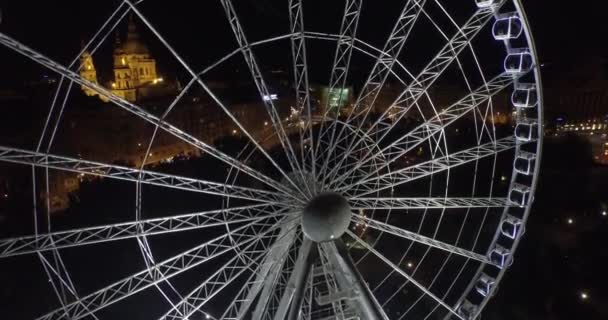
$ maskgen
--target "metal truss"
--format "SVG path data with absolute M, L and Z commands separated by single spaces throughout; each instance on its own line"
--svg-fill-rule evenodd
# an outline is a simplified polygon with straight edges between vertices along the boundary
M 287 226 L 289 234 L 282 240 L 275 243 L 269 252 L 273 255 L 269 271 L 266 276 L 262 289 L 259 294 L 260 300 L 259 298 L 252 313 L 252 320 L 260 320 L 269 310 L 269 299 L 265 299 L 263 298 L 273 296 L 278 290 L 278 282 L 283 275 L 281 271 L 286 269 L 289 265 L 293 265 L 294 262 L 290 261 L 291 257 L 290 252 L 292 248 L 297 248 L 300 243 L 299 238 L 303 236 L 300 231 L 297 231 L 298 225 L 296 220 L 294 224 Z
M 419 289 L 424 292 L 424 294 L 430 297 L 444 307 L 453 315 L 459 319 L 466 320 L 455 310 L 445 302 L 431 292 L 429 290 L 399 267 L 392 262 L 373 247 L 371 246 L 351 231 L 347 229 L 347 234 L 353 238 L 358 243 L 364 247 L 370 252 L 372 253 L 394 270 L 413 284 Z
M 408 111 L 443 73 L 467 46 L 472 42 L 475 37 L 490 20 L 504 2 L 502 0 L 500 4 L 487 7 L 479 8 L 448 42 L 408 87 L 400 95 L 391 105 L 395 109 L 396 113 L 395 118 L 400 120 Z M 388 115 L 386 111 L 375 124 L 370 129 L 382 133 L 389 129 L 383 127 L 384 120 L 388 120 Z M 374 126 L 378 126 L 377 130 Z
M 430 319 L 440 307 L 448 311 L 444 318 L 476 319 L 512 259 L 531 205 L 538 176 L 542 138 L 542 91 L 535 50 L 519 0 L 468 0 L 470 17 L 461 24 L 440 1 L 406 0 L 382 50 L 357 37 L 364 0 L 346 0 L 338 34 L 305 31 L 304 0 L 288 0 L 289 30 L 271 38 L 250 42 L 231 0 L 219 0 L 237 47 L 196 73 L 142 13 L 141 0 L 123 0 L 80 54 L 94 44 L 93 53 L 129 12 L 135 14 L 190 75 L 185 86 L 159 117 L 78 74 L 78 57 L 66 67 L 0 32 L 0 44 L 61 75 L 36 151 L 0 146 L 0 162 L 31 166 L 35 225 L 33 234 L 0 240 L 0 258 L 29 254 L 37 255 L 60 306 L 36 320 L 97 319 L 101 310 L 148 289 L 158 290 L 166 306 L 160 320 L 208 319 L 237 320 L 388 319 L 404 295 L 411 298 L 398 319 L 407 318 L 423 309 Z M 228 172 L 223 183 L 145 170 L 143 163 L 140 169 L 49 154 L 71 90 L 80 85 L 155 127 L 148 149 L 153 145 L 158 131 L 166 133 L 221 161 Z M 80 178 L 106 178 L 135 182 L 135 218 L 129 221 L 60 231 L 51 225 L 50 202 L 46 198 L 46 221 L 38 220 L 45 214 L 38 212 L 38 167 L 43 169 L 48 194 L 50 169 L 73 173 Z M 94 244 L 135 239 L 145 264 L 141 270 L 93 292 L 80 296 L 60 255 L 67 248 L 95 249 Z M 165 119 L 196 83 L 249 140 L 247 145 L 234 157 L 171 124 Z M 203 76 L 241 53 L 272 125 L 255 137 L 203 81 Z M 316 194 L 328 191 L 342 194 L 355 212 L 344 239 L 315 244 L 300 230 L 301 211 Z M 311 94 L 306 44 L 309 39 L 335 43 L 328 91 L 349 87 L 348 79 L 366 79 L 347 115 L 329 105 L 319 106 Z M 253 48 L 289 39 L 297 118 L 283 121 Z M 222 208 L 144 220 L 142 185 L 213 195 L 209 198 L 222 201 Z M 440 37 L 439 52 L 416 75 L 399 59 L 421 17 Z M 488 80 L 472 43 L 494 17 L 493 38 L 505 44 L 508 55 L 503 72 Z M 497 138 L 493 105 L 496 96 L 513 85 L 518 94 L 527 89 L 527 101 L 514 104 L 515 134 Z M 158 240 L 164 235 L 213 227 L 213 236 L 198 231 L 199 242 L 159 262 L 147 238 Z M 463 81 L 467 91 L 448 106 L 436 106 L 431 95 L 443 75 L 447 81 Z M 503 4 L 512 1 L 517 12 L 508 14 L 515 29 L 522 28 L 528 47 L 514 50 L 510 34 L 494 31 L 504 23 Z M 392 80 L 405 88 L 377 118 L 373 113 L 386 85 Z M 452 127 L 469 114 L 474 124 L 454 149 L 449 143 Z M 360 78 L 350 74 L 353 53 L 373 62 L 373 67 Z M 413 198 L 400 195 L 400 185 L 425 179 Z M 508 188 L 500 161 L 514 161 L 527 168 L 514 168 Z M 422 123 L 402 134 L 407 116 L 417 108 Z M 194 281 L 186 293 L 173 279 L 188 271 Z M 388 268 L 379 284 L 375 276 L 367 280 L 359 270 L 376 272 L 376 267 Z M 379 251 L 391 239 L 399 250 L 388 257 Z M 471 171 L 461 186 L 453 182 L 465 168 Z M 414 210 L 418 219 L 389 219 Z M 464 61 L 463 51 L 469 47 L 472 61 Z M 520 70 L 506 62 L 517 56 Z M 280 143 L 285 156 L 270 151 Z M 425 96 L 433 114 L 423 111 Z M 466 274 L 470 265 L 479 268 L 475 274 Z M 465 291 L 454 285 L 468 280 Z M 423 247 L 423 254 L 409 252 L 413 248 Z M 196 267 L 204 267 L 209 273 L 197 274 Z M 455 27 L 455 32 L 447 32 L 446 24 Z M 465 264 L 452 268 L 454 259 Z M 521 196 L 516 206 L 511 196 Z M 353 240 L 347 248 L 341 240 Z M 455 78 L 445 74 L 455 70 Z M 229 289 L 231 298 L 223 299 Z M 40 233 L 39 225 L 48 227 Z
M 290 311 L 289 318 L 296 318 L 294 312 L 295 311 L 300 312 L 302 308 L 300 304 L 305 296 L 306 282 L 309 280 L 312 266 L 310 257 L 311 251 L 316 251 L 317 249 L 316 244 L 313 245 L 312 241 L 304 238 L 302 245 L 299 247 L 297 259 L 294 263 L 294 266 L 290 276 L 286 283 L 285 289 L 278 304 L 278 308 L 274 316 L 274 320 L 284 320 Z
M 329 84 L 329 93 L 338 88 L 342 90 L 345 87 L 350 66 L 351 57 L 357 31 L 362 4 L 362 0 L 346 0 L 344 12 L 340 30 L 340 36 L 338 39 L 331 72 Z M 324 137 L 328 135 L 331 129 L 330 145 L 334 145 L 333 139 L 336 132 L 336 122 L 331 122 L 329 126 L 324 130 L 325 120 L 330 115 L 329 103 L 329 99 L 322 111 L 323 116 L 319 136 L 316 147 L 316 154 L 315 165 L 321 161 L 323 164 L 319 172 L 323 172 L 327 166 L 330 154 L 326 151 L 322 157 L 319 153 L 319 148 Z M 341 91 L 335 118 L 338 118 L 340 113 L 339 106 L 341 105 L 342 94 Z M 331 150 L 331 147 L 326 150 Z
M 337 282 L 339 291 L 334 294 L 335 298 L 339 297 L 345 301 L 351 312 L 353 312 L 361 318 L 368 319 L 387 320 L 388 318 L 384 311 L 376 300 L 368 286 L 359 273 L 354 263 L 348 254 L 344 243 L 340 240 L 337 241 L 321 243 L 320 246 L 325 253 L 328 260 L 334 272 L 335 278 Z
M 351 208 L 354 210 L 365 209 L 453 209 L 480 208 L 505 207 L 510 205 L 508 199 L 504 198 L 402 198 L 396 197 L 392 198 L 388 197 L 384 198 L 355 198 L 350 199 Z
M 337 189 L 346 192 L 351 188 L 358 185 L 363 186 L 367 191 L 357 193 L 356 196 L 361 197 L 384 189 L 393 188 L 398 185 L 429 176 L 487 157 L 492 156 L 498 153 L 515 149 L 518 144 L 514 137 L 507 137 L 465 150 L 453 153 L 448 156 L 441 157 L 427 161 L 401 169 L 398 169 L 394 171 L 364 180 L 360 180 L 351 185 L 339 188 Z M 378 181 L 380 186 L 374 187 L 369 187 L 369 182 Z
M 296 220 L 292 218 L 286 223 L 279 224 L 279 228 L 274 227 L 273 230 L 280 230 L 277 236 L 268 232 L 270 229 L 256 237 L 256 241 L 237 251 L 237 255 L 231 259 L 222 266 L 214 273 L 182 299 L 179 303 L 158 320 L 177 319 L 188 318 L 196 312 L 201 310 L 204 305 L 217 294 L 240 276 L 247 270 L 258 271 L 265 257 L 269 256 L 273 251 L 275 252 L 282 250 L 283 246 L 281 245 L 273 250 L 271 248 L 274 244 L 278 243 L 293 235 L 296 225 L 292 222 Z
M 277 238 L 281 240 L 274 242 L 263 262 L 258 267 L 258 269 L 246 283 L 229 306 L 220 319 L 242 319 L 251 308 L 256 297 L 268 297 L 273 289 L 278 274 L 282 269 L 290 246 L 294 243 L 296 234 L 297 220 L 283 225 Z M 263 309 L 268 301 L 263 299 L 259 299 L 252 314 L 252 319 L 260 319 L 262 312 L 258 309 Z
M 487 23 L 499 7 L 498 5 L 478 9 L 450 40 L 424 69 L 400 95 L 391 105 L 370 127 L 367 131 L 367 134 L 374 134 L 379 136 L 378 141 L 384 140 L 384 138 L 393 127 L 394 123 L 398 123 L 427 91 L 433 84 L 457 58 L 464 48 L 469 45 L 474 38 Z M 328 174 L 327 177 L 333 177 L 335 173 L 335 169 Z M 343 156 L 337 167 L 341 166 L 345 159 Z M 389 121 L 389 111 L 394 113 L 390 116 L 394 119 Z M 357 142 L 350 145 L 356 146 Z M 350 150 L 355 147 L 349 147 Z
M 487 102 L 498 93 L 510 86 L 522 75 L 515 75 L 508 73 L 504 73 L 499 75 L 470 94 L 445 109 L 429 119 L 409 132 L 374 154 L 367 152 L 366 156 L 344 175 L 340 178 L 336 179 L 334 183 L 338 183 L 348 176 L 348 174 L 371 160 L 376 158 L 387 159 L 385 163 L 374 171 L 369 172 L 363 179 L 367 179 L 388 166 L 388 164 L 402 157 L 425 141 L 436 135 L 441 133 L 444 129 L 468 113 L 476 109 Z
M 316 165 L 306 165 L 314 162 L 315 155 L 312 113 L 308 69 L 305 32 L 303 11 L 302 0 L 288 0 L 290 22 L 292 59 L 294 82 L 296 97 L 296 109 L 300 117 L 300 122 L 298 125 L 300 136 L 300 147 L 302 159 L 302 169 L 311 172 L 312 176 L 316 176 Z M 311 141 L 308 144 L 304 141 Z
M 353 110 L 349 115 L 354 122 L 363 114 L 367 115 L 375 102 L 397 60 L 421 12 L 427 0 L 412 0 L 406 2 L 404 8 L 399 17 L 383 49 L 383 54 L 376 62 L 358 97 Z
M 228 224 L 256 221 L 262 218 L 269 218 L 277 215 L 273 204 L 258 204 L 249 206 L 237 207 L 186 214 L 169 217 L 150 219 L 64 231 L 14 238 L 0 239 L 0 258 L 71 247 L 78 247 L 87 245 L 133 238 L 143 236 L 156 235 L 220 226 Z
M 0 161 L 22 164 L 54 169 L 92 176 L 104 177 L 153 185 L 228 197 L 233 197 L 256 201 L 276 202 L 282 197 L 278 194 L 268 191 L 230 185 L 208 181 L 131 168 L 72 158 L 43 153 L 4 147 L 0 146 Z
M 135 5 L 128 0 L 123 0 L 139 17 L 147 26 L 150 30 L 158 39 L 173 55 L 207 94 L 213 99 L 233 122 L 245 135 L 282 175 L 284 179 L 290 183 L 295 189 L 299 189 L 295 182 L 289 176 L 257 141 L 251 134 L 236 118 L 207 86 L 203 82 L 200 78 L 178 53 L 135 6 Z M 253 172 L 251 172 L 259 175 L 260 173 L 250 168 L 247 169 Z M 249 43 L 246 48 L 241 47 L 241 51 L 249 48 Z M 271 180 L 264 183 L 276 183 L 270 179 Z M 258 83 L 254 72 L 254 78 L 256 81 L 256 86 Z M 238 162 L 236 159 L 230 159 L 234 162 Z M 237 24 L 236 15 L 233 15 Z M 280 191 L 281 189 L 282 185 L 278 185 Z M 244 41 L 244 33 L 240 33 L 243 37 Z M 216 148 L 215 151 L 221 153 Z M 198 148 L 202 150 L 200 146 Z M 217 158 L 223 161 L 221 158 Z M 259 77 L 261 78 L 261 73 Z
M 330 304 L 331 306 L 332 315 L 339 319 L 344 319 L 348 313 L 342 301 L 340 301 L 339 297 L 348 297 L 348 293 L 340 295 L 339 290 L 337 276 L 340 276 L 335 274 L 335 270 L 331 263 L 329 254 L 326 249 L 325 251 L 323 246 L 318 246 L 320 261 L 320 265 L 319 272 L 324 286 L 318 286 L 314 293 L 318 304 Z
M 301 178 L 305 179 L 301 167 L 295 152 L 283 125 L 283 122 L 274 104 L 270 98 L 271 92 L 269 91 L 263 76 L 256 61 L 255 57 L 240 23 L 237 15 L 232 4 L 232 0 L 221 0 L 222 6 L 224 7 L 225 13 L 232 29 L 239 47 L 243 48 L 242 52 L 246 63 L 252 75 L 255 84 L 258 90 L 260 97 L 264 104 L 273 126 L 288 159 L 292 170 L 299 173 Z M 296 183 L 295 188 L 303 192 Z M 310 195 L 310 189 L 307 194 Z M 288 175 L 283 172 L 284 176 Z
M 414 232 L 408 231 L 398 227 L 385 223 L 369 218 L 356 215 L 353 215 L 353 221 L 355 222 L 362 223 L 371 228 L 384 232 L 409 240 L 452 253 L 487 264 L 494 264 L 489 258 L 483 255 L 448 244 L 419 234 Z
M 413 0 L 407 1 L 380 55 L 376 61 L 356 101 L 353 109 L 349 112 L 348 116 L 347 123 L 363 123 L 366 119 L 383 87 L 395 64 L 421 12 L 426 0 Z M 345 130 L 341 130 L 335 140 L 339 141 Z M 349 149 L 356 139 L 350 139 Z M 329 150 L 332 150 L 331 145 Z M 359 131 L 360 127 L 356 129 Z
M 82 86 L 87 87 L 118 106 L 136 115 L 149 123 L 156 125 L 163 130 L 189 144 L 199 149 L 225 163 L 240 170 L 245 173 L 278 190 L 289 193 L 282 185 L 263 174 L 209 145 L 152 114 L 151 114 L 140 107 L 115 95 L 100 85 L 91 82 L 83 78 L 77 74 L 43 55 L 0 32 L 0 44 L 5 46 L 31 59 L 53 71 Z
M 152 286 L 158 283 L 197 266 L 218 256 L 236 250 L 230 237 L 242 240 L 237 246 L 242 246 L 262 237 L 268 232 L 276 228 L 277 224 L 282 218 L 279 217 L 267 219 L 262 218 L 249 223 L 175 256 L 148 268 L 86 296 L 75 302 L 68 305 L 64 308 L 57 309 L 37 319 L 44 320 L 69 318 L 74 319 L 79 319 Z

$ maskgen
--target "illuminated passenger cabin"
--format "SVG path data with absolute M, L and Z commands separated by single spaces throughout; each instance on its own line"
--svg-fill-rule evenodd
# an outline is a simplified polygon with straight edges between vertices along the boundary
M 503 40 L 516 39 L 521 35 L 523 31 L 523 27 L 517 12 L 513 12 L 511 13 L 503 14 L 497 17 L 495 21 L 492 29 L 494 38 L 497 40 Z
M 497 5 L 499 2 L 499 0 L 476 0 L 476 5 L 480 8 L 486 8 Z

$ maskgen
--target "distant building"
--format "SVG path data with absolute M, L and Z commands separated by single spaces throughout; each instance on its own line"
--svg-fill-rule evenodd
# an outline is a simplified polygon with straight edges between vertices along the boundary
M 352 87 L 338 88 L 333 88 L 331 89 L 327 86 L 323 86 L 321 89 L 321 97 L 320 101 L 322 108 L 328 107 L 324 112 L 334 113 L 352 102 Z
M 141 41 L 132 14 L 129 19 L 127 36 L 124 42 L 122 42 L 117 32 L 113 56 L 113 75 L 114 79 L 108 85 L 108 89 L 114 94 L 130 102 L 134 102 L 146 97 L 175 91 L 175 87 L 163 85 L 165 81 L 157 72 L 156 60 L 152 56 L 147 46 Z M 94 83 L 98 83 L 97 74 L 91 54 L 88 52 L 84 52 L 81 58 L 81 66 L 80 75 L 84 78 Z M 89 96 L 98 95 L 95 91 L 83 86 L 82 91 Z
M 81 77 L 88 81 L 98 85 L 97 73 L 93 61 L 91 54 L 86 50 L 81 57 L 81 68 L 80 73 Z M 87 96 L 92 96 L 97 95 L 97 92 L 83 85 L 80 87 Z

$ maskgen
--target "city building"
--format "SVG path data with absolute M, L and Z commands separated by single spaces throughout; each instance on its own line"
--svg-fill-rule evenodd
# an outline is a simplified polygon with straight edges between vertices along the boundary
M 140 38 L 135 21 L 131 15 L 128 22 L 128 29 L 126 39 L 122 41 L 119 33 L 117 32 L 114 46 L 113 57 L 113 79 L 106 87 L 114 94 L 128 101 L 133 102 L 140 100 L 147 97 L 156 96 L 175 92 L 176 86 L 166 84 L 164 78 L 160 76 L 157 70 L 157 63 L 147 47 Z M 81 66 L 80 75 L 84 78 L 94 83 L 98 83 L 97 73 L 92 56 L 89 52 L 84 52 L 81 58 Z M 88 96 L 98 95 L 95 91 L 83 86 L 82 89 Z
M 97 74 L 91 54 L 86 50 L 82 55 L 80 61 L 81 62 L 80 73 L 81 77 L 90 82 L 96 84 L 98 84 Z M 81 88 L 84 93 L 88 96 L 94 96 L 98 93 L 82 84 Z
M 583 138 L 591 144 L 593 159 L 597 164 L 608 165 L 608 92 L 605 88 L 608 84 L 608 74 L 602 72 L 608 64 L 604 58 L 591 58 L 587 65 L 575 69 L 560 80 L 546 86 L 545 93 L 545 108 L 548 121 L 544 134 L 549 137 L 558 137 L 566 135 L 575 135 Z

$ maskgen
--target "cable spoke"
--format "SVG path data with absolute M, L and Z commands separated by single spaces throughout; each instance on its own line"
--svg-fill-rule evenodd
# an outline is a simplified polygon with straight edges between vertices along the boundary
M 80 174 L 96 176 L 136 182 L 140 181 L 146 184 L 204 193 L 219 196 L 240 198 L 255 201 L 265 201 L 274 202 L 282 197 L 278 194 L 273 192 L 245 187 L 241 187 L 208 181 L 137 169 L 59 156 L 0 146 L 0 161 L 30 165 L 78 173 Z
M 254 169 L 196 138 L 163 120 L 151 114 L 140 107 L 117 96 L 98 84 L 93 83 L 83 78 L 77 74 L 43 55 L 0 32 L 0 43 L 9 48 L 31 59 L 53 71 L 58 73 L 75 82 L 94 91 L 118 106 L 138 116 L 146 121 L 158 126 L 165 131 L 186 142 L 225 163 L 240 170 L 258 180 L 276 189 L 284 192 L 289 195 L 292 193 L 283 185 Z M 219 100 L 213 99 L 220 104 Z
M 347 191 L 357 185 L 361 185 L 368 190 L 357 194 L 358 198 L 384 189 L 393 188 L 398 185 L 432 175 L 487 157 L 494 155 L 498 153 L 514 149 L 518 146 L 515 138 L 509 136 L 496 141 L 477 146 L 442 157 L 434 159 L 374 177 L 367 179 L 358 181 L 350 185 L 338 188 L 338 190 Z M 380 183 L 368 188 L 368 184 L 377 181 Z
M 506 198 L 449 198 L 445 197 L 431 198 L 372 198 L 353 198 L 349 201 L 353 210 L 366 209 L 447 209 L 458 209 L 500 207 L 506 207 L 510 205 Z
M 383 113 L 370 127 L 367 131 L 368 135 L 372 131 L 381 137 L 377 141 L 383 140 L 393 126 L 392 123 L 398 123 L 428 90 L 431 86 L 445 71 L 458 56 L 464 48 L 466 48 L 499 8 L 499 6 L 492 6 L 478 9 L 441 50 L 416 78 L 412 82 Z M 327 176 L 333 176 L 335 169 Z M 343 156 L 340 162 L 341 163 L 345 160 Z M 355 147 L 359 142 L 353 144 Z M 346 173 L 342 176 L 350 174 Z
M 179 215 L 171 217 L 150 219 L 64 231 L 21 237 L 0 240 L 0 258 L 57 249 L 81 246 L 99 243 L 133 238 L 141 236 L 156 235 L 217 226 L 228 224 L 249 222 L 276 215 L 271 204 L 258 204 L 253 205 Z M 226 214 L 230 219 L 225 219 Z
M 262 218 L 230 231 L 192 249 L 186 251 L 108 286 L 84 297 L 66 306 L 65 313 L 62 307 L 36 319 L 40 320 L 63 319 L 67 318 L 76 320 L 84 317 L 93 312 L 97 311 L 161 282 L 223 254 L 234 250 L 232 238 L 240 239 L 239 245 L 244 245 L 258 238 L 258 236 L 251 236 L 246 233 L 257 234 L 259 228 L 268 228 L 267 231 L 271 230 L 277 226 L 282 217 L 279 216 L 267 219 Z
M 347 230 L 347 234 L 352 237 L 360 244 L 397 272 L 438 303 L 447 309 L 447 310 L 458 318 L 464 320 L 466 320 L 451 307 L 445 302 L 431 292 L 425 287 L 404 271 L 375 249 L 366 242 L 360 238 L 351 231 Z

